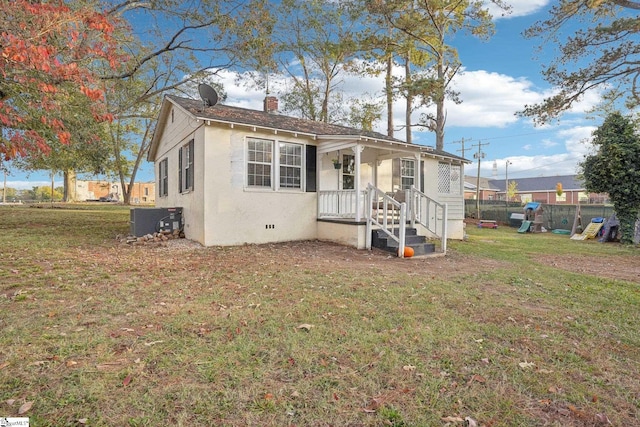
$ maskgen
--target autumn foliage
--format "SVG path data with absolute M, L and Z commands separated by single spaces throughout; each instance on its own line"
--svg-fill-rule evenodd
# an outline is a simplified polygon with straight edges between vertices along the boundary
M 77 5 L 71 7 L 62 2 L 41 3 L 24 0 L 12 0 L 3 2 L 0 18 L 4 28 L 0 31 L 0 72 L 2 76 L 0 83 L 0 124 L 2 131 L 0 138 L 0 153 L 5 159 L 36 152 L 48 152 L 52 141 L 68 144 L 71 140 L 71 133 L 65 123 L 74 101 L 81 97 L 90 100 L 91 111 L 75 111 L 74 113 L 90 114 L 95 120 L 102 121 L 110 119 L 103 105 L 104 96 L 95 69 L 99 66 L 116 68 L 123 59 L 118 53 L 117 44 L 113 35 L 119 23 L 111 17 L 87 6 Z

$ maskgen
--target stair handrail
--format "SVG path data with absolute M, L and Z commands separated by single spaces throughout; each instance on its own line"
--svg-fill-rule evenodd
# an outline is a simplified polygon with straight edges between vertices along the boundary
M 404 254 L 406 238 L 407 204 L 404 202 L 399 202 L 391 196 L 369 183 L 367 187 L 366 196 L 366 207 L 365 211 L 366 221 L 366 248 L 370 250 L 372 246 L 372 230 L 374 224 L 390 238 L 398 243 L 398 256 L 403 258 Z M 395 211 L 398 210 L 398 235 L 396 236 L 394 232 L 395 228 Z M 375 205 L 376 214 L 374 217 L 374 206 Z
M 409 189 L 409 214 L 412 227 L 414 227 L 416 222 L 428 230 L 441 240 L 441 251 L 446 254 L 447 244 L 447 239 L 448 207 L 446 203 L 441 203 L 431 198 L 413 186 Z M 434 224 L 431 224 L 429 216 L 429 207 L 432 203 L 435 207 L 436 211 L 434 214 Z M 437 231 L 437 223 L 438 209 L 442 209 L 442 229 Z M 424 201 L 426 208 L 424 213 L 421 208 Z

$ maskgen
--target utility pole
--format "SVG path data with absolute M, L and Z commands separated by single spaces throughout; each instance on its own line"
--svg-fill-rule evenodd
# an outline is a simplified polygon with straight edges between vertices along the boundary
M 478 151 L 474 154 L 474 158 L 478 160 L 477 176 L 476 189 L 476 201 L 477 219 L 479 220 L 481 219 L 480 202 L 479 195 L 480 197 L 480 173 L 481 159 L 485 157 L 485 153 L 482 150 L 482 146 L 490 145 L 487 143 L 477 142 L 479 144 L 473 144 L 472 147 L 478 147 Z
M 459 141 L 454 141 L 451 143 L 460 143 L 461 145 L 461 149 L 459 150 L 455 150 L 461 152 L 461 157 L 465 158 L 465 143 L 466 141 L 464 137 Z
M 506 205 L 508 209 L 509 198 L 509 194 L 508 196 L 509 190 L 508 171 L 508 166 L 513 163 L 512 162 L 508 160 L 507 160 L 505 164 L 505 195 Z

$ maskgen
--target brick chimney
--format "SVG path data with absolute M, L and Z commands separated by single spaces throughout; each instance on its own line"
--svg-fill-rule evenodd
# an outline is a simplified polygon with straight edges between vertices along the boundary
M 278 111 L 278 98 L 274 96 L 266 96 L 264 100 L 264 111 L 270 113 L 277 113 Z

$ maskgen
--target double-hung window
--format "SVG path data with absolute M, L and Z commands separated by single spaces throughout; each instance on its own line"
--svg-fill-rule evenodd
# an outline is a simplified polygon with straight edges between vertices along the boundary
M 415 160 L 409 159 L 401 159 L 400 165 L 401 183 L 401 189 L 404 190 L 410 189 L 414 185 L 415 179 Z
M 273 148 L 273 141 L 254 138 L 248 138 L 247 185 L 250 187 L 260 187 L 271 188 L 272 184 L 272 170 Z
M 247 186 L 251 188 L 268 188 L 276 190 L 283 189 L 302 189 L 303 181 L 304 145 L 295 143 L 284 142 L 255 138 L 247 138 Z
M 193 139 L 179 149 L 179 189 L 180 193 L 188 192 L 193 190 L 194 185 L 194 141 Z
M 279 145 L 279 158 L 280 188 L 289 188 L 300 189 L 301 187 L 302 165 L 302 145 L 282 142 Z
M 159 197 L 168 196 L 168 159 L 166 158 L 161 160 L 158 166 L 158 191 Z

